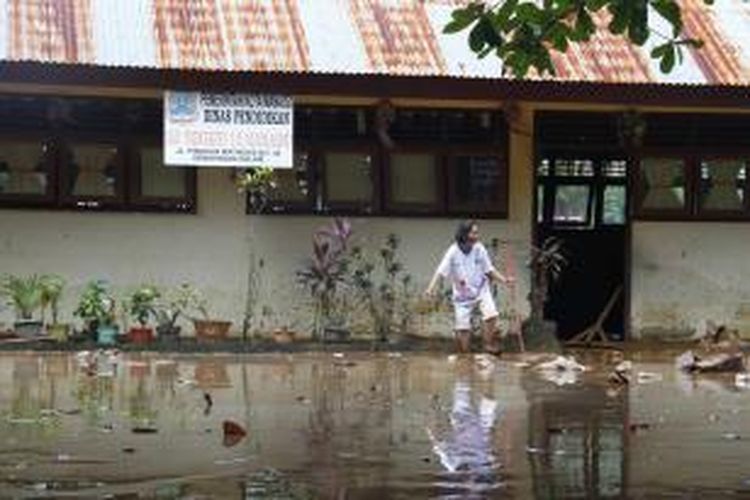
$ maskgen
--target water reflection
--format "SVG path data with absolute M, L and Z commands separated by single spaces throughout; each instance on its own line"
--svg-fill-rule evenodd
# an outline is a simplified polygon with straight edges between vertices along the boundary
M 457 365 L 457 374 L 452 391 L 452 403 L 446 418 L 445 411 L 437 400 L 432 401 L 436 414 L 436 423 L 426 429 L 434 451 L 446 472 L 453 488 L 458 486 L 463 492 L 455 497 L 469 498 L 484 494 L 499 487 L 497 472 L 500 466 L 495 451 L 495 424 L 498 417 L 498 402 L 494 397 L 491 384 L 484 383 L 487 378 L 488 365 L 478 365 L 471 359 L 460 359 Z
M 533 478 L 534 494 L 537 498 L 568 498 L 572 497 L 601 498 L 619 498 L 625 496 L 626 454 L 627 390 L 612 392 L 601 381 L 562 387 L 552 387 L 549 382 L 532 375 L 523 378 L 522 385 L 528 396 L 528 441 L 527 450 Z
M 659 373 L 659 379 L 648 384 L 635 382 L 616 391 L 607 386 L 607 363 L 588 359 L 589 370 L 572 383 L 561 387 L 511 360 L 495 361 L 483 357 L 449 358 L 438 355 L 349 354 L 342 356 L 323 353 L 307 355 L 274 355 L 239 358 L 212 356 L 174 357 L 120 356 L 114 369 L 103 362 L 92 371 L 74 357 L 55 355 L 0 355 L 0 497 L 34 498 L 64 492 L 73 497 L 330 498 L 597 498 L 701 495 L 714 497 L 747 492 L 747 463 L 750 451 L 742 442 L 750 433 L 750 421 L 745 414 L 750 391 L 735 390 L 732 377 L 685 377 L 674 372 L 671 360 L 636 364 L 635 371 Z M 223 421 L 239 423 L 249 434 L 230 448 L 224 445 Z M 206 395 L 213 401 L 207 412 Z

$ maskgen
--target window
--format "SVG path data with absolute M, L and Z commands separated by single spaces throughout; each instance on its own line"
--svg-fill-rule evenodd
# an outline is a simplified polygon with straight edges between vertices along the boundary
M 367 153 L 326 153 L 323 158 L 325 175 L 324 179 L 325 185 L 325 200 L 326 208 L 349 207 L 363 208 L 366 212 L 372 210 L 373 192 L 373 156 Z
M 700 209 L 705 212 L 722 212 L 739 213 L 743 211 L 745 204 L 746 162 L 737 160 L 711 160 L 701 162 L 700 169 Z
M 581 224 L 588 224 L 590 220 L 590 187 L 587 185 L 579 185 L 571 184 L 569 185 L 558 185 L 555 191 L 554 220 L 556 223 Z
M 51 186 L 49 168 L 49 161 L 50 145 L 44 141 L 12 140 L 11 139 L 0 140 L 0 196 L 8 197 L 19 196 L 27 196 L 33 198 L 42 198 L 49 194 Z
M 622 185 L 608 185 L 604 187 L 603 198 L 602 223 L 606 225 L 622 225 L 626 223 L 627 191 L 626 186 Z
M 163 149 L 158 146 L 138 146 L 133 148 L 135 159 L 135 173 L 133 180 L 133 201 L 142 207 L 150 207 L 154 209 L 165 209 L 172 207 L 180 211 L 192 212 L 195 195 L 195 169 L 171 166 L 166 166 L 163 161 Z
M 305 211 L 310 204 L 310 177 L 312 170 L 312 157 L 307 151 L 297 151 L 294 155 L 294 164 L 292 169 L 278 169 L 274 170 L 274 177 L 276 188 L 270 192 L 270 210 L 274 212 L 293 211 Z
M 435 209 L 438 205 L 438 191 L 439 187 L 437 166 L 439 162 L 436 155 L 427 153 L 395 153 L 390 155 L 389 168 L 389 189 L 390 197 L 389 208 L 412 207 L 417 210 L 426 210 Z
M 161 100 L 133 100 L 0 96 L 0 206 L 19 208 L 26 207 L 129 211 L 162 211 L 191 212 L 195 210 L 195 170 L 191 168 L 171 168 L 163 165 L 161 144 L 162 106 Z
M 474 155 L 463 155 L 451 157 L 449 165 L 449 213 L 470 213 L 476 211 L 483 211 L 489 213 L 502 213 L 505 209 L 506 194 L 504 190 L 505 180 L 501 174 L 506 170 L 501 168 L 500 160 L 497 156 Z
M 92 203 L 91 200 L 102 199 L 116 199 L 122 194 L 121 152 L 116 144 L 75 143 L 63 149 L 63 157 L 59 160 L 64 184 L 63 197 L 78 203 Z
M 496 112 L 471 110 L 401 109 L 395 111 L 393 120 L 384 132 L 374 109 L 302 107 L 295 111 L 295 149 L 303 155 L 297 157 L 295 169 L 275 171 L 276 187 L 267 211 L 273 213 L 298 213 L 455 216 L 460 215 L 505 217 L 507 211 L 507 163 L 506 159 L 507 131 L 500 115 Z
M 641 210 L 645 212 L 652 211 L 683 212 L 686 207 L 686 163 L 683 159 L 667 158 L 647 158 L 642 160 L 640 165 L 641 175 Z
M 640 182 L 638 186 L 640 204 L 637 208 L 640 218 L 687 220 L 696 219 L 723 220 L 750 219 L 750 204 L 748 204 L 748 158 L 706 158 L 698 156 L 687 156 L 680 158 L 649 158 L 641 161 Z

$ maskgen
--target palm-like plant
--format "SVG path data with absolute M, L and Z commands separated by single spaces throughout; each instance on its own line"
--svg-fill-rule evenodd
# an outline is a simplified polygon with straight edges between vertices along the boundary
M 2 280 L 0 287 L 0 292 L 15 309 L 17 316 L 20 320 L 27 321 L 32 319 L 34 311 L 42 305 L 43 295 L 42 281 L 40 277 L 36 275 L 32 275 L 24 277 L 10 275 L 6 275 Z
M 563 241 L 555 237 L 549 237 L 543 241 L 541 247 L 532 246 L 529 265 L 532 277 L 531 304 L 531 318 L 534 322 L 543 320 L 544 314 L 544 306 L 548 299 L 549 285 L 558 279 L 568 262 L 563 251 Z
M 44 321 L 47 308 L 51 308 L 52 318 L 52 324 L 58 324 L 59 308 L 59 302 L 65 285 L 65 281 L 60 275 L 44 275 L 41 279 L 41 285 L 42 291 L 41 304 L 43 319 Z

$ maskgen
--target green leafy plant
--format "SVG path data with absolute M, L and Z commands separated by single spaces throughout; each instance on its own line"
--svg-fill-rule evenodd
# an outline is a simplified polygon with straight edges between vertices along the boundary
M 315 315 L 313 334 L 318 338 L 323 328 L 332 323 L 339 323 L 343 322 L 341 304 L 337 302 L 338 294 L 346 285 L 348 281 L 348 273 L 350 262 L 349 243 L 353 233 L 350 223 L 344 219 L 335 219 L 333 223 L 317 230 L 313 236 L 313 255 L 297 273 L 298 282 L 308 291 L 314 301 Z
M 532 285 L 530 294 L 531 312 L 530 321 L 535 322 L 540 322 L 544 320 L 544 307 L 548 299 L 550 284 L 558 279 L 567 263 L 562 247 L 564 241 L 555 237 L 549 237 L 543 241 L 541 247 L 532 247 L 529 267 L 531 271 Z
M 412 284 L 412 277 L 406 272 L 398 254 L 400 243 L 398 236 L 394 234 L 390 234 L 381 248 L 376 263 L 371 262 L 360 248 L 353 248 L 352 255 L 354 264 L 351 279 L 353 285 L 359 296 L 366 303 L 372 319 L 376 337 L 382 341 L 386 341 L 394 330 L 398 329 L 402 333 L 406 333 L 412 318 L 412 309 L 409 299 L 413 295 Z
M 276 184 L 273 169 L 269 167 L 255 167 L 244 170 L 236 175 L 236 183 L 240 191 L 247 193 L 248 199 L 248 207 L 252 213 L 262 213 L 266 207 L 271 195 L 276 188 Z
M 566 52 L 571 43 L 588 42 L 600 28 L 637 46 L 641 46 L 654 37 L 661 42 L 650 53 L 651 57 L 659 61 L 661 72 L 669 73 L 678 62 L 682 63 L 684 47 L 701 48 L 703 41 L 683 36 L 684 25 L 680 3 L 676 0 L 546 0 L 542 2 L 507 0 L 497 2 L 475 1 L 453 11 L 451 20 L 444 28 L 444 33 L 456 33 L 468 30 L 468 46 L 480 59 L 494 53 L 516 77 L 523 78 L 533 69 L 542 74 L 555 74 L 551 51 Z M 666 33 L 654 28 L 654 14 L 669 27 Z M 712 5 L 715 0 L 702 0 L 705 5 Z M 597 26 L 602 20 L 606 20 L 606 26 Z
M 47 308 L 51 309 L 52 319 L 52 324 L 57 325 L 59 318 L 59 304 L 65 285 L 65 281 L 61 276 L 54 274 L 43 275 L 41 281 L 42 295 L 41 300 L 42 316 L 45 317 Z
M 191 284 L 187 283 L 182 283 L 171 292 L 169 302 L 169 307 L 167 310 L 176 320 L 181 314 L 191 320 L 209 320 L 210 318 L 208 301 L 200 290 Z
M 115 323 L 116 315 L 115 313 L 116 303 L 107 282 L 100 280 L 88 282 L 81 296 L 74 315 L 84 321 L 89 331 L 93 333 L 100 326 L 113 326 Z
M 14 307 L 18 320 L 27 321 L 33 318 L 34 311 L 41 307 L 43 298 L 43 293 L 42 280 L 38 275 L 23 276 L 7 275 L 2 280 L 0 287 L 0 293 L 7 299 L 9 304 Z
M 155 287 L 150 285 L 144 285 L 137 289 L 130 298 L 129 305 L 129 313 L 144 329 L 147 325 L 150 317 L 156 317 L 156 304 L 161 294 L 159 290 Z

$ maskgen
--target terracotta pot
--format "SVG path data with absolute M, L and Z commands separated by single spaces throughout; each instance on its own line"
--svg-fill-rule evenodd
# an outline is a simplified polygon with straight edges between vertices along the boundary
M 232 325 L 232 322 L 226 321 L 202 320 L 194 320 L 195 336 L 201 340 L 214 340 L 227 339 L 229 331 Z
M 295 339 L 295 332 L 285 328 L 281 328 L 283 329 L 278 329 L 273 332 L 273 338 L 276 343 L 281 344 L 287 344 L 292 343 Z
M 146 344 L 154 341 L 154 332 L 152 328 L 144 327 L 132 327 L 128 332 L 128 342 L 135 344 Z

